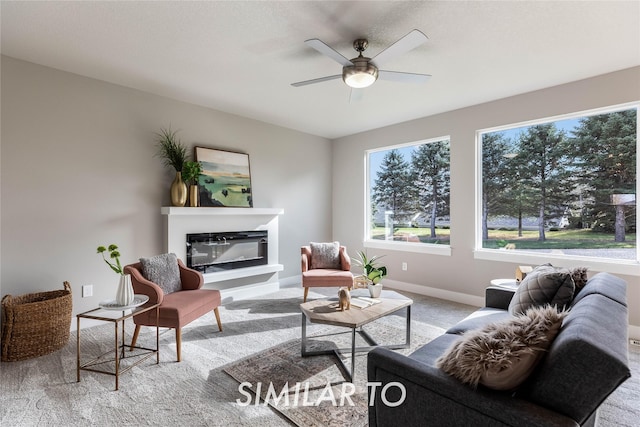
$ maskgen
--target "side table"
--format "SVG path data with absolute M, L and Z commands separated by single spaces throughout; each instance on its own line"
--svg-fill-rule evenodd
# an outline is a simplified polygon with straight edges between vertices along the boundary
M 159 327 L 156 326 L 156 349 L 137 346 L 125 345 L 125 321 L 135 315 L 143 313 L 151 310 L 156 310 L 156 325 L 158 325 L 159 309 L 160 304 L 146 304 L 136 307 L 104 308 L 97 308 L 77 315 L 77 382 L 80 382 L 80 371 L 83 370 L 107 374 L 115 376 L 115 390 L 119 390 L 119 375 L 129 370 L 155 354 L 156 356 L 156 364 L 158 364 L 160 359 L 159 350 Z M 83 318 L 110 322 L 114 324 L 114 349 L 106 352 L 88 362 L 81 363 L 81 335 L 80 320 Z M 138 358 L 135 362 L 125 367 L 121 367 L 122 360 L 131 358 Z M 113 364 L 113 370 L 98 369 L 98 365 Z M 142 351 L 132 355 L 125 355 L 125 348 L 132 350 L 137 349 Z M 110 353 L 114 355 L 114 359 L 104 358 Z M 121 324 L 121 338 L 119 332 L 119 324 Z

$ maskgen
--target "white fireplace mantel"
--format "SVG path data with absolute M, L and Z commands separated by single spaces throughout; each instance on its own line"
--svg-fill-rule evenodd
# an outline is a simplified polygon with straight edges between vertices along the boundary
M 211 217 L 226 216 L 268 216 L 272 217 L 284 214 L 284 210 L 279 208 L 227 208 L 205 207 L 161 207 L 161 214 L 170 216 L 207 216 Z
M 239 231 L 256 230 L 267 230 L 269 234 L 268 245 L 268 265 L 243 268 L 234 270 L 204 274 L 205 282 L 208 283 L 260 275 L 282 271 L 284 267 L 278 263 L 278 217 L 284 213 L 284 209 L 274 208 L 237 208 L 193 207 L 161 207 L 161 213 L 165 218 L 165 241 L 166 251 L 175 253 L 180 259 L 186 260 L 186 235 L 193 233 Z

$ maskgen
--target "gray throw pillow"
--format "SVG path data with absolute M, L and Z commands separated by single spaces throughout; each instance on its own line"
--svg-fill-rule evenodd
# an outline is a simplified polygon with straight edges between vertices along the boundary
M 311 269 L 340 269 L 341 267 L 339 254 L 340 246 L 338 241 L 330 243 L 318 243 L 312 242 L 310 243 L 311 253 Z
M 548 265 L 542 265 L 537 267 L 522 280 L 510 302 L 508 309 L 509 313 L 513 315 L 517 315 L 523 313 L 529 308 L 549 304 L 561 308 L 569 305 L 572 301 L 574 294 L 575 286 L 569 270 L 564 268 L 559 268 Z
M 167 294 L 181 290 L 180 273 L 177 260 L 177 256 L 173 253 L 154 256 L 149 258 L 139 258 L 142 265 L 142 275 L 148 280 L 160 286 L 164 293 Z

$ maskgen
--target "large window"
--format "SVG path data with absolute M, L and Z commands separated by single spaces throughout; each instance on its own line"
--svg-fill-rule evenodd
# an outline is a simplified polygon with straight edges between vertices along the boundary
M 479 132 L 481 190 L 478 235 L 479 248 L 490 250 L 509 250 L 513 253 L 520 252 L 549 254 L 562 257 L 588 257 L 626 262 L 638 260 L 636 232 L 637 220 L 636 214 L 638 105 L 595 111 L 574 116 Z
M 450 160 L 449 137 L 435 139 L 380 149 L 367 152 L 367 241 L 372 242 L 449 245 L 450 231 Z

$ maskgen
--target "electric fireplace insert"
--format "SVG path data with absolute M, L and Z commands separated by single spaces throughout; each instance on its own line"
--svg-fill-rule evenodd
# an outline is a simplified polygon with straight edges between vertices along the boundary
M 253 230 L 255 231 L 221 232 L 187 234 L 186 248 L 187 252 L 187 266 L 203 273 L 208 273 L 268 264 L 268 232 L 264 230 Z

